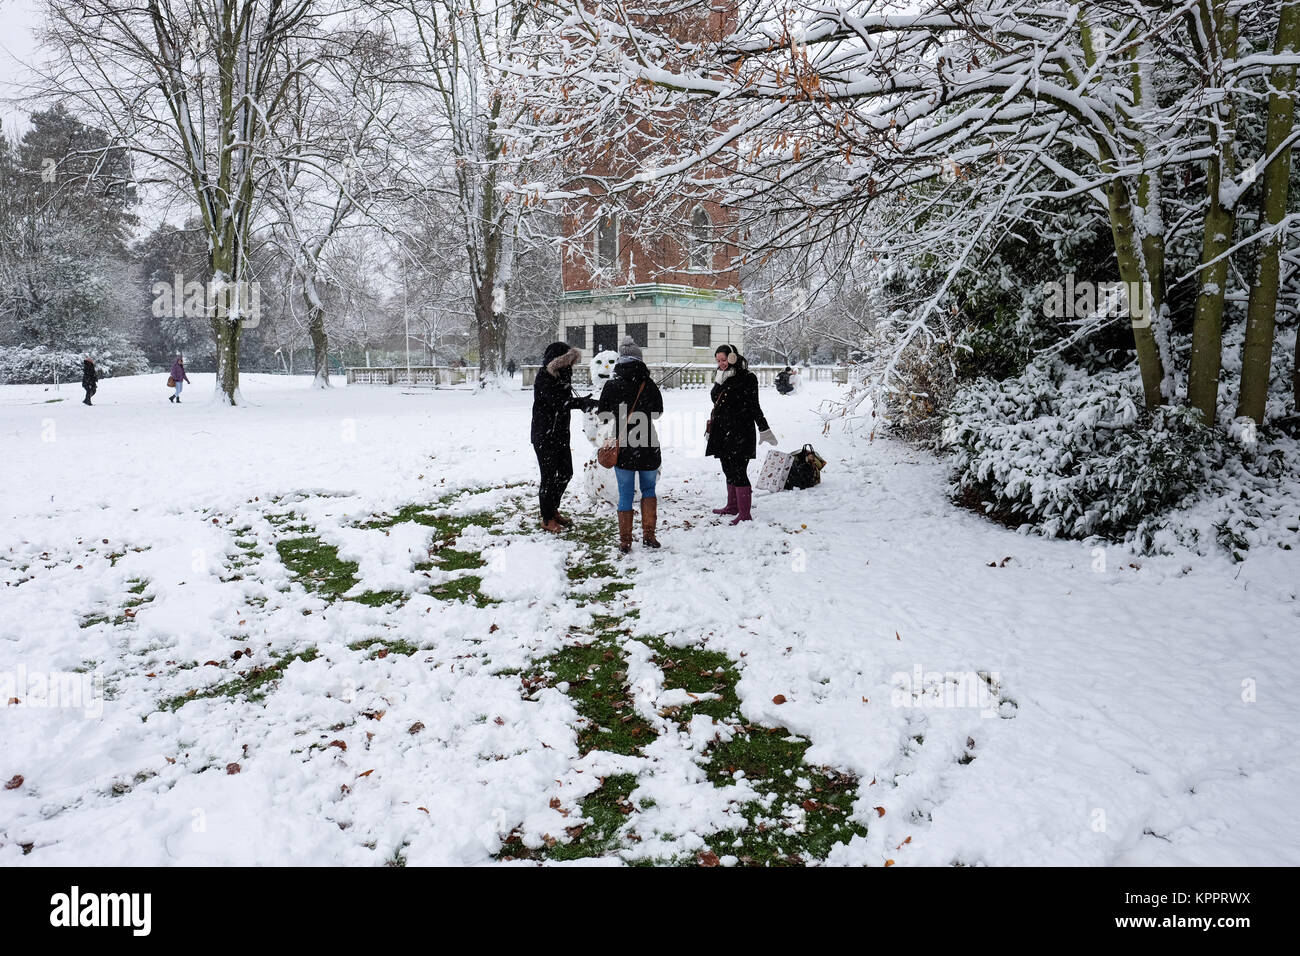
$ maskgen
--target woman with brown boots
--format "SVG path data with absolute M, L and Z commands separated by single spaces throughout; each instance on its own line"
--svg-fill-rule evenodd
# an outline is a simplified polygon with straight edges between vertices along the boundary
M 755 427 L 762 442 L 777 445 L 777 438 L 769 427 L 759 402 L 757 377 L 748 370 L 747 362 L 732 345 L 721 345 L 715 352 L 717 371 L 711 393 L 713 407 L 707 427 L 708 437 L 705 454 L 719 458 L 727 482 L 728 497 L 726 506 L 714 510 L 714 514 L 734 516 L 731 525 L 751 520 L 752 487 L 747 475 L 748 462 L 756 456 Z
M 645 547 L 660 548 L 656 537 L 657 515 L 656 482 L 662 455 L 653 420 L 663 413 L 662 395 L 642 359 L 642 351 L 630 336 L 624 335 L 613 375 L 603 388 L 597 409 L 604 421 L 613 420 L 619 448 L 615 472 L 618 488 L 619 551 L 625 554 L 632 548 L 635 484 L 639 481 L 641 495 L 642 541 Z

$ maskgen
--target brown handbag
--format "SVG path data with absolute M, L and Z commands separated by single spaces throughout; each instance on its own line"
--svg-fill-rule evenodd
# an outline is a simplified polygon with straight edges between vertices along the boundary
M 605 439 L 597 451 L 597 463 L 604 468 L 612 468 L 616 466 L 620 447 L 616 436 Z M 644 380 L 640 386 L 632 404 L 628 411 L 628 418 L 634 412 L 645 385 Z

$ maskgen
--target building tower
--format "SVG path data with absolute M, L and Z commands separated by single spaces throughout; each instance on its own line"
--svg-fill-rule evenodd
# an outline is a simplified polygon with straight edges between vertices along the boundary
M 622 198 L 620 213 L 602 213 L 599 197 L 568 204 L 563 223 L 566 241 L 563 263 L 559 337 L 591 355 L 616 348 L 625 333 L 640 344 L 647 364 L 712 363 L 713 348 L 727 342 L 743 350 L 744 316 L 736 267 L 735 212 L 710 198 L 684 200 L 668 214 L 669 227 L 662 227 L 662 210 L 657 210 L 656 229 L 644 230 L 646 201 L 635 193 Z M 735 30 L 737 0 L 714 0 L 684 13 L 679 3 L 673 4 L 677 12 L 665 17 L 645 16 L 645 27 L 668 37 L 719 38 Z M 692 119 L 682 112 L 650 129 L 645 121 L 637 121 L 635 136 L 618 152 L 590 148 L 585 171 L 604 181 L 625 180 L 641 170 L 646 157 L 638 154 L 638 142 L 651 143 L 671 125 L 689 123 Z

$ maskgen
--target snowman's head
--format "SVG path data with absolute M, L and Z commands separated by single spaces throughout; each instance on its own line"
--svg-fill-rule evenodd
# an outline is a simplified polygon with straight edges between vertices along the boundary
M 593 357 L 590 364 L 591 380 L 594 387 L 601 387 L 611 379 L 619 355 L 615 351 L 607 350 L 599 353 Z

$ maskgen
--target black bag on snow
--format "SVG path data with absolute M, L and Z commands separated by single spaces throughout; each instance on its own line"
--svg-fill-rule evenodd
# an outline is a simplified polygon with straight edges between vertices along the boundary
M 817 454 L 811 445 L 805 445 L 800 451 L 793 453 L 791 466 L 785 484 L 785 490 L 809 488 L 819 484 L 821 470 L 826 464 L 825 460 Z

